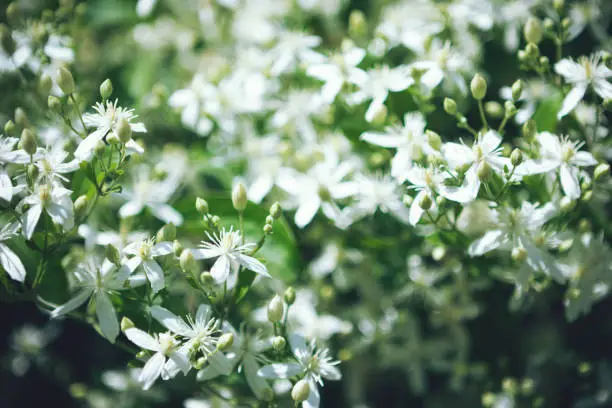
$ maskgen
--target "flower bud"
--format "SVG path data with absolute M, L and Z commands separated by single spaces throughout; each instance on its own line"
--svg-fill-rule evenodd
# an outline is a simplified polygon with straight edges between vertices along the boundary
M 19 107 L 15 109 L 14 120 L 15 118 L 15 124 L 21 129 L 25 128 L 29 126 L 29 123 L 27 115 L 25 111 L 20 107 Z
M 586 218 L 580 220 L 578 226 L 578 231 L 581 233 L 587 233 L 591 231 L 592 227 L 591 222 L 587 219 Z
M 12 26 L 16 26 L 20 23 L 22 16 L 21 12 L 17 3 L 18 2 L 12 2 L 7 6 L 6 11 L 6 16 L 7 20 Z
M 595 167 L 594 172 L 594 181 L 599 181 L 603 179 L 609 175 L 610 171 L 610 165 L 607 163 L 600 163 Z
M 563 0 L 553 0 L 553 7 L 557 13 L 561 14 L 562 13 L 565 6 L 565 1 Z
M 39 173 L 39 168 L 34 164 L 32 163 L 28 165 L 27 170 L 27 175 L 28 179 L 33 181 L 38 179 Z
M 529 43 L 525 48 L 525 53 L 527 58 L 535 60 L 536 59 L 540 56 L 540 52 L 538 47 L 537 45 L 533 43 Z
M 173 242 L 173 252 L 176 257 L 180 257 L 180 256 L 184 249 L 183 245 L 177 240 L 175 239 Z
M 241 183 L 237 183 L 234 187 L 232 191 L 232 202 L 235 209 L 240 212 L 244 211 L 247 205 L 247 192 L 245 186 Z
M 265 224 L 272 225 L 274 221 L 274 219 L 271 215 L 267 215 L 265 220 Z
M 32 156 L 36 153 L 37 149 L 37 145 L 36 138 L 32 130 L 26 128 L 21 132 L 20 144 L 21 148 L 29 155 Z
M 481 401 L 483 406 L 487 408 L 491 407 L 495 404 L 496 400 L 496 396 L 492 393 L 491 392 L 487 392 L 482 395 Z
M 38 88 L 41 94 L 45 95 L 49 93 L 53 85 L 52 79 L 51 78 L 48 74 L 44 73 L 42 73 L 38 81 Z
M 196 209 L 199 213 L 203 215 L 208 214 L 209 210 L 209 207 L 207 201 L 197 196 L 195 205 Z
M 350 36 L 354 38 L 358 38 L 364 36 L 367 31 L 367 23 L 366 18 L 364 13 L 360 10 L 355 9 L 350 13 L 349 18 L 349 22 L 348 31 Z
M 543 27 L 545 31 L 550 32 L 554 29 L 554 21 L 550 18 L 545 18 L 543 21 Z
M 16 127 L 15 123 L 11 120 L 9 120 L 5 123 L 4 127 L 4 131 L 7 136 L 13 136 L 16 132 Z
M 575 207 L 576 202 L 569 197 L 567 196 L 563 196 L 565 197 L 562 197 L 559 204 L 560 206 L 560 210 L 565 213 L 572 211 Z
M 295 302 L 296 296 L 296 292 L 294 288 L 290 286 L 290 287 L 287 288 L 284 293 L 284 298 L 285 302 L 289 305 L 291 305 Z
M 533 140 L 537 132 L 537 126 L 536 122 L 532 119 L 528 119 L 524 124 L 522 128 L 522 133 L 523 135 L 528 141 Z
M 57 97 L 53 95 L 49 95 L 47 103 L 50 110 L 56 114 L 60 114 L 62 110 L 62 104 L 61 100 Z
M 121 118 L 118 123 L 116 128 L 116 132 L 115 132 L 119 139 L 122 144 L 125 144 L 131 140 L 132 134 L 132 129 L 129 123 L 126 118 Z
M 169 223 L 158 230 L 156 238 L 157 242 L 174 241 L 176 237 L 176 227 L 173 223 Z
M 522 80 L 518 79 L 520 80 L 515 81 L 512 86 L 511 88 L 512 100 L 517 102 L 520 98 L 523 92 L 523 84 Z
M 225 333 L 219 337 L 217 344 L 217 349 L 220 351 L 224 352 L 228 350 L 233 345 L 234 341 L 234 334 L 230 332 L 231 333 Z
M 198 266 L 196 261 L 192 253 L 189 249 L 184 249 L 179 258 L 179 262 L 181 267 L 184 272 L 195 274 L 198 270 Z
M 199 357 L 195 362 L 193 365 L 193 367 L 197 370 L 201 370 L 206 364 L 208 360 L 206 357 Z
M 523 155 L 521 150 L 517 148 L 515 148 L 512 152 L 510 158 L 511 164 L 515 167 L 519 165 L 523 162 Z
M 214 281 L 214 279 L 210 272 L 206 271 L 205 271 L 201 273 L 199 278 L 201 283 L 205 285 L 209 285 L 213 283 Z
M 402 202 L 406 208 L 411 206 L 413 202 L 413 198 L 410 196 L 406 194 L 402 197 Z
M 383 126 L 386 122 L 388 115 L 388 110 L 386 106 L 382 104 L 376 112 L 372 120 L 372 125 L 377 127 L 379 126 Z
M 265 235 L 271 235 L 273 233 L 273 229 L 272 225 L 269 224 L 265 224 L 263 228 L 263 231 Z
M 121 331 L 125 332 L 127 330 L 135 327 L 135 325 L 129 318 L 124 316 L 121 320 L 120 325 Z
M 94 153 L 99 157 L 103 156 L 104 153 L 106 148 L 106 144 L 101 140 L 99 140 L 96 145 L 94 149 Z
M 511 101 L 505 101 L 504 106 L 505 116 L 509 118 L 513 116 L 517 113 L 517 109 L 513 102 Z
M 89 200 L 87 196 L 85 195 L 80 195 L 74 202 L 74 210 L 75 216 L 80 217 L 85 215 L 89 205 Z
M 470 84 L 470 88 L 472 96 L 477 100 L 481 100 L 485 97 L 487 90 L 487 82 L 480 74 L 476 74 L 473 78 Z
M 422 197 L 419 201 L 418 205 L 419 205 L 421 209 L 425 210 L 429 210 L 433 204 L 431 199 L 428 194 L 426 194 L 422 196 Z
M 611 112 L 612 112 L 612 98 L 607 98 L 603 100 L 602 104 L 605 109 Z
M 284 310 L 284 305 L 283 301 L 281 297 L 276 294 L 269 303 L 267 309 L 268 320 L 273 323 L 277 323 L 283 318 Z
M 442 143 L 442 141 L 440 135 L 433 131 L 429 130 L 426 131 L 427 140 L 430 146 L 434 149 L 439 151 L 441 147 Z
M 300 403 L 308 399 L 310 392 L 310 386 L 306 380 L 302 379 L 297 382 L 293 387 L 291 392 L 291 396 L 295 403 Z
M 487 115 L 494 118 L 498 118 L 502 116 L 504 112 L 503 108 L 499 102 L 495 101 L 489 101 L 484 104 L 485 111 Z
M 527 251 L 522 247 L 516 247 L 512 249 L 511 256 L 512 260 L 516 262 L 524 262 L 527 258 Z
M 272 345 L 275 351 L 280 352 L 284 350 L 286 346 L 286 341 L 284 337 L 280 336 L 277 336 L 272 339 Z
M 457 111 L 457 105 L 455 101 L 453 99 L 449 98 L 445 98 L 443 102 L 443 107 L 446 113 L 452 116 L 456 115 Z
M 72 94 L 75 90 L 75 82 L 73 77 L 70 71 L 66 67 L 62 66 L 58 69 L 57 83 L 63 93 L 67 95 Z
M 538 44 L 541 42 L 543 36 L 542 27 L 541 23 L 539 19 L 534 17 L 529 17 L 524 27 L 523 32 L 525 40 L 529 43 Z
M 281 216 L 282 212 L 282 209 L 279 203 L 278 202 L 274 202 L 270 208 L 269 214 L 275 219 L 277 219 Z
M 541 56 L 538 61 L 540 65 L 543 70 L 548 70 L 550 66 L 550 61 L 548 57 L 546 56 Z
M 112 83 L 110 79 L 106 79 L 100 86 L 99 90 L 101 96 L 103 100 L 106 100 L 112 95 L 113 89 Z
M 122 266 L 121 265 L 121 256 L 119 251 L 114 245 L 110 244 L 108 244 L 105 249 L 105 257 L 111 262 L 118 267 Z
M 485 161 L 483 161 L 478 165 L 477 170 L 477 175 L 480 180 L 483 181 L 487 179 L 491 173 L 492 168 L 491 167 L 489 163 Z
M 593 195 L 593 191 L 592 190 L 588 190 L 584 192 L 581 197 L 581 201 L 586 202 L 588 202 L 592 199 Z
M 211 223 L 217 228 L 219 228 L 221 223 L 221 220 L 219 216 L 215 215 L 211 217 Z

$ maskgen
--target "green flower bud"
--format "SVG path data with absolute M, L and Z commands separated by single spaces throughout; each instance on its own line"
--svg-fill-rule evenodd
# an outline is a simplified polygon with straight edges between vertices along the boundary
M 39 173 L 39 168 L 34 164 L 32 163 L 28 165 L 27 170 L 27 175 L 28 179 L 33 181 L 38 179 Z
M 27 115 L 25 111 L 20 107 L 17 107 L 15 111 L 14 117 L 16 125 L 21 129 L 25 128 L 29 126 L 29 123 Z
M 430 199 L 429 195 L 425 194 L 426 195 L 423 195 L 418 204 L 423 210 L 429 210 L 431 207 L 433 203 L 431 197 Z
M 169 223 L 165 225 L 157 232 L 157 234 L 156 238 L 157 242 L 174 241 L 176 237 L 176 227 L 173 223 Z
M 483 181 L 487 179 L 491 173 L 492 169 L 489 163 L 485 161 L 483 161 L 478 165 L 477 170 L 477 175 L 480 180 Z
M 367 32 L 367 21 L 364 13 L 360 10 L 355 9 L 350 13 L 349 18 L 349 22 L 348 31 L 350 36 L 354 38 L 358 38 L 364 36 Z
M 500 118 L 504 113 L 503 107 L 502 106 L 499 102 L 495 101 L 489 101 L 484 104 L 485 111 L 487 115 L 493 118 Z
M 520 80 L 515 81 L 512 86 L 511 88 L 512 96 L 513 101 L 518 101 L 522 94 L 523 90 L 523 84 L 522 80 L 518 79 Z
M 487 82 L 480 74 L 476 74 L 473 78 L 470 84 L 470 88 L 472 96 L 477 100 L 481 100 L 485 97 L 487 90 Z
M 72 94 L 75 90 L 75 82 L 73 77 L 70 71 L 66 67 L 62 66 L 58 69 L 57 83 L 63 93 L 67 95 Z
M 517 388 L 517 383 L 515 379 L 513 378 L 504 378 L 502 381 L 502 389 L 506 392 L 513 395 L 516 394 Z
M 284 310 L 284 305 L 283 300 L 279 295 L 275 295 L 269 303 L 267 309 L 268 320 L 273 323 L 279 322 L 283 318 Z
M 452 116 L 456 115 L 457 111 L 457 105 L 455 101 L 453 99 L 449 98 L 445 98 L 443 102 L 443 107 L 445 112 L 450 115 Z
M 519 61 L 521 62 L 525 62 L 527 59 L 527 55 L 525 51 L 523 50 L 518 50 L 517 55 Z
M 271 235 L 273 233 L 273 229 L 272 225 L 269 224 L 265 224 L 263 228 L 263 231 L 265 235 Z
M 203 215 L 208 214 L 209 210 L 209 207 L 207 201 L 197 196 L 195 205 L 196 209 L 199 213 Z
M 297 382 L 293 387 L 291 392 L 291 396 L 295 403 L 300 403 L 308 399 L 310 392 L 310 386 L 306 380 L 302 379 Z
M 561 20 L 561 27 L 565 30 L 566 30 L 571 26 L 571 22 L 570 18 L 566 17 Z
M 207 361 L 208 361 L 206 357 L 199 357 L 193 365 L 196 370 L 201 370 L 206 365 Z
M 516 262 L 524 262 L 527 258 L 527 251 L 522 247 L 516 247 L 512 249 L 511 256 L 512 260 Z
M 611 112 L 612 112 L 612 98 L 608 98 L 603 100 L 602 104 L 605 109 Z
M 21 132 L 20 144 L 21 148 L 32 157 L 36 153 L 37 149 L 37 145 L 36 138 L 32 130 L 26 128 Z
M 537 133 L 537 126 L 536 122 L 532 119 L 528 119 L 524 124 L 522 128 L 522 133 L 525 138 L 529 141 L 533 139 Z
M 125 144 L 131 140 L 132 134 L 132 129 L 129 123 L 126 118 L 121 118 L 118 123 L 116 129 L 116 134 L 122 144 Z
M 219 228 L 220 226 L 221 220 L 219 216 L 215 215 L 211 217 L 211 222 L 215 227 Z
M 74 208 L 75 216 L 80 217 L 84 216 L 85 215 L 89 205 L 89 200 L 87 196 L 85 195 L 81 195 L 75 200 L 74 204 Z
M 487 392 L 482 395 L 482 400 L 481 398 L 482 404 L 483 406 L 488 408 L 493 406 L 496 402 L 496 398 L 494 394 L 490 392 Z
M 179 262 L 181 267 L 183 271 L 187 273 L 194 274 L 198 272 L 198 267 L 197 262 L 194 257 L 192 253 L 189 249 L 184 249 L 179 258 Z
M 247 192 L 245 186 L 241 183 L 237 183 L 234 187 L 232 191 L 232 202 L 235 209 L 240 212 L 244 211 L 247 205 L 248 200 L 247 197 Z
M 121 320 L 120 325 L 121 331 L 125 332 L 127 330 L 135 327 L 135 325 L 129 318 L 124 316 Z
M 209 285 L 213 283 L 215 281 L 210 272 L 206 271 L 205 271 L 201 273 L 199 278 L 201 283 L 205 285 Z
M 48 94 L 52 88 L 53 84 L 51 77 L 48 74 L 44 73 L 40 76 L 38 83 L 38 88 L 40 93 L 44 95 Z
M 21 12 L 17 3 L 16 2 L 12 2 L 7 6 L 6 11 L 6 16 L 7 20 L 13 27 L 18 26 L 21 20 L 22 16 Z
M 113 90 L 113 86 L 111 81 L 110 79 L 106 79 L 100 86 L 99 90 L 101 96 L 103 100 L 107 100 L 112 94 Z
M 289 305 L 291 305 L 295 302 L 296 296 L 296 292 L 294 288 L 290 286 L 290 287 L 287 288 L 284 293 L 284 298 L 285 302 Z
M 433 131 L 429 130 L 426 131 L 427 140 L 430 146 L 435 149 L 439 151 L 442 145 L 442 141 L 440 135 Z
M 275 351 L 280 352 L 284 350 L 286 346 L 286 341 L 284 337 L 280 336 L 277 336 L 272 339 L 272 345 Z
M 572 211 L 575 207 L 576 202 L 570 198 L 566 196 L 565 196 L 561 198 L 560 203 L 560 210 L 565 213 Z
M 562 13 L 565 6 L 565 1 L 563 0 L 553 0 L 553 7 L 557 13 L 561 14 Z
M 180 257 L 180 256 L 184 249 L 183 245 L 177 240 L 174 240 L 173 243 L 173 252 L 176 257 Z
M 549 32 L 553 30 L 554 28 L 554 21 L 550 18 L 545 18 L 543 21 L 543 27 L 545 31 Z
M 84 399 L 87 395 L 88 391 L 86 386 L 84 384 L 80 383 L 74 383 L 69 385 L 69 394 L 75 399 Z
M 588 202 L 592 199 L 593 195 L 593 191 L 592 190 L 588 190 L 584 192 L 581 197 L 581 201 L 586 202 Z
M 59 115 L 62 111 L 62 104 L 61 100 L 57 97 L 49 94 L 48 99 L 48 106 L 51 111 Z
M 234 334 L 230 332 L 231 333 L 226 333 L 220 336 L 217 343 L 217 348 L 218 350 L 223 352 L 229 350 L 229 348 L 233 345 L 234 341 Z
M 274 219 L 271 215 L 267 215 L 269 216 L 266 216 L 265 223 L 266 224 L 272 225 L 274 221 Z
M 603 179 L 609 175 L 610 171 L 610 165 L 607 163 L 600 163 L 595 167 L 594 172 L 594 181 L 599 181 Z
M 523 33 L 525 39 L 528 43 L 539 44 L 541 41 L 543 36 L 542 27 L 541 23 L 539 19 L 534 17 L 529 17 L 524 27 Z
M 105 249 L 105 257 L 111 262 L 118 267 L 122 266 L 121 265 L 121 256 L 119 251 L 114 245 L 110 244 L 108 244 Z
M 538 61 L 540 65 L 543 70 L 548 70 L 550 65 L 550 61 L 548 57 L 544 56 L 541 56 Z
M 277 202 L 276 202 L 271 205 L 269 213 L 273 218 L 277 219 L 281 216 L 282 212 L 282 209 L 279 203 Z
M 505 115 L 508 118 L 513 116 L 517 113 L 517 109 L 513 102 L 511 101 L 505 101 L 504 105 Z
M 523 154 L 521 150 L 517 148 L 515 148 L 512 152 L 510 158 L 511 164 L 515 167 L 519 165 L 523 162 Z
M 5 123 L 4 130 L 5 134 L 8 136 L 14 136 L 16 132 L 16 127 L 15 123 L 11 120 L 9 120 Z
M 536 59 L 540 56 L 540 52 L 538 47 L 537 45 L 533 43 L 529 43 L 525 48 L 525 53 L 527 58 L 535 60 Z
M 94 149 L 94 153 L 99 157 L 102 157 L 104 153 L 106 148 L 106 144 L 101 140 L 99 140 L 96 145 Z

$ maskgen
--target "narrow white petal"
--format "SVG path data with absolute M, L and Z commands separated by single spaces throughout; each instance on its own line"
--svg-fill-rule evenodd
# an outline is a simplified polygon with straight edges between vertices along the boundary
M 266 266 L 257 259 L 247 255 L 241 254 L 236 254 L 235 256 L 237 260 L 241 265 L 250 270 L 259 274 L 267 277 L 271 277 L 268 272 Z
M 308 399 L 302 403 L 302 408 L 319 408 L 320 404 L 320 398 L 319 385 L 312 378 L 308 381 L 310 388 L 310 393 Z
M 150 204 L 148 205 L 152 212 L 154 216 L 163 221 L 167 223 L 172 223 L 176 226 L 180 226 L 183 222 L 183 216 L 176 210 L 169 205 L 165 204 L 156 204 L 154 205 Z
M 306 201 L 303 201 L 296 212 L 295 217 L 295 223 L 298 228 L 303 228 L 311 222 L 314 217 L 320 206 L 321 202 L 317 196 L 308 198 Z
M 217 283 L 221 283 L 226 281 L 228 277 L 230 270 L 230 263 L 228 257 L 223 255 L 216 260 L 211 269 L 210 272 L 213 277 Z
M 139 347 L 143 349 L 154 351 L 158 351 L 160 347 L 159 344 L 152 336 L 140 329 L 134 327 L 125 330 L 124 333 L 127 338 L 133 343 Z
M 100 327 L 102 332 L 107 339 L 114 343 L 119 333 L 119 325 L 116 314 L 110 299 L 107 294 L 102 291 L 98 291 L 96 298 L 96 312 Z
M 169 356 L 170 360 L 184 373 L 182 374 L 187 374 L 189 371 L 191 367 L 189 360 L 185 352 L 177 351 L 173 351 Z
M 19 257 L 9 248 L 5 244 L 0 244 L 0 263 L 5 270 L 12 279 L 20 282 L 24 282 L 26 274 L 25 268 Z
M 138 380 L 143 386 L 143 390 L 148 390 L 159 377 L 163 369 L 166 359 L 162 353 L 158 352 L 153 355 L 147 362 L 143 368 L 141 372 Z
M 577 171 L 570 168 L 566 165 L 562 165 L 560 168 L 560 181 L 564 192 L 569 198 L 574 199 L 579 199 L 581 192 L 580 187 L 577 176 Z
M 302 366 L 296 363 L 275 363 L 264 366 L 257 371 L 257 375 L 264 378 L 273 379 L 283 379 L 292 377 L 297 375 L 303 372 Z
M 153 292 L 156 293 L 163 289 L 165 285 L 164 280 L 164 274 L 162 269 L 156 261 L 152 260 L 147 260 L 142 262 L 147 278 L 149 279 Z
M 263 399 L 269 390 L 271 391 L 270 386 L 266 380 L 258 375 L 259 366 L 257 362 L 254 357 L 250 354 L 246 354 L 244 357 L 242 362 L 245 376 L 247 383 L 251 389 L 258 399 Z
M 120 207 L 119 212 L 119 216 L 122 218 L 127 218 L 136 215 L 141 212 L 143 208 L 143 204 L 140 201 L 134 200 L 127 202 Z
M 155 305 L 150 308 L 151 313 L 152 317 L 173 333 L 185 336 L 192 331 L 190 327 L 185 323 L 183 319 L 177 316 L 168 310 L 160 306 Z
M 51 317 L 58 317 L 66 314 L 71 312 L 79 307 L 92 295 L 93 291 L 92 289 L 83 289 L 67 302 L 55 309 L 51 313 Z
M 500 230 L 494 230 L 486 232 L 484 236 L 478 239 L 471 244 L 468 249 L 468 254 L 473 257 L 476 256 L 480 256 L 497 248 L 501 245 L 505 236 L 504 232 Z
M 13 194 L 13 188 L 11 180 L 4 168 L 0 167 L 0 198 L 8 202 L 10 202 L 12 198 Z
M 35 204 L 23 215 L 22 222 L 22 229 L 27 240 L 31 239 L 42 212 L 42 206 L 39 204 Z
M 557 118 L 560 119 L 565 116 L 573 110 L 583 98 L 587 88 L 587 83 L 581 83 L 575 85 L 573 89 L 569 92 L 563 101 L 562 106 L 560 110 L 557 115 Z
M 161 256 L 169 254 L 173 252 L 173 245 L 169 242 L 163 242 L 156 244 L 151 250 L 151 255 L 155 257 L 157 256 Z

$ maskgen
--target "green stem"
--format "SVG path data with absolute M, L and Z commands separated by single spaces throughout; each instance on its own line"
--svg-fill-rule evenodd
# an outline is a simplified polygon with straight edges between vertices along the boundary
M 84 122 L 83 117 L 78 105 L 76 98 L 75 98 L 73 93 L 71 93 L 69 97 L 72 101 L 74 105 L 74 107 L 78 114 L 79 118 L 84 130 L 87 128 Z
M 482 100 L 478 100 L 478 106 L 481 119 L 482 123 L 483 129 L 485 132 L 488 130 L 488 124 L 484 110 Z

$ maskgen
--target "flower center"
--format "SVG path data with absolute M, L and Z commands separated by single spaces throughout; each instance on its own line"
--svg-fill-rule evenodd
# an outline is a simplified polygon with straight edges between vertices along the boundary
M 51 192 L 49 186 L 45 185 L 44 185 L 40 187 L 39 193 L 39 197 L 43 205 L 47 203 L 51 200 Z
M 570 161 L 574 156 L 575 156 L 576 152 L 573 146 L 569 145 L 565 145 L 564 147 L 563 145 L 562 156 L 563 160 L 566 162 Z
M 151 251 L 151 245 L 148 243 L 142 243 L 139 250 L 139 254 L 142 259 L 147 259 L 150 257 Z
M 174 339 L 171 335 L 164 333 L 163 333 L 159 335 L 160 352 L 161 351 L 164 355 L 168 356 L 172 351 L 174 347 Z

